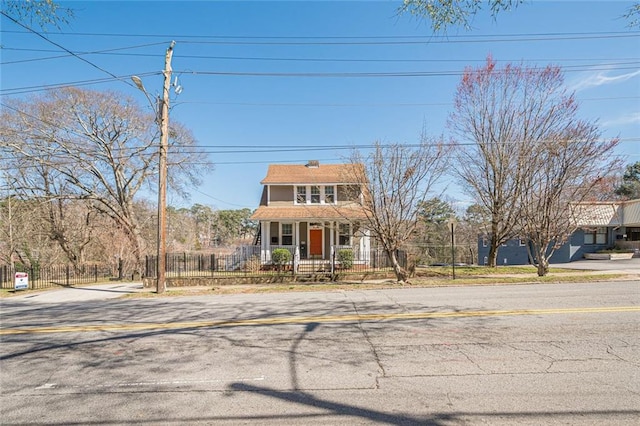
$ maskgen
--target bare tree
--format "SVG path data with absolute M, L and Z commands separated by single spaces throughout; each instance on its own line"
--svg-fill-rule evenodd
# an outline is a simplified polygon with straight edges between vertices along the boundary
M 67 88 L 50 92 L 25 102 L 16 101 L 5 104 L 2 113 L 1 133 L 3 144 L 9 152 L 9 161 L 17 171 L 13 189 L 27 198 L 84 200 L 94 209 L 110 218 L 127 236 L 137 268 L 141 267 L 145 245 L 134 209 L 134 201 L 144 185 L 153 188 L 157 165 L 159 131 L 154 117 L 142 113 L 140 107 L 130 98 L 114 93 Z M 170 181 L 179 187 L 183 181 L 198 182 L 191 167 L 195 157 L 190 149 L 195 143 L 191 133 L 175 124 L 170 130 Z M 198 164 L 202 165 L 202 159 L 198 158 Z
M 364 155 L 357 151 L 352 154 L 351 164 L 363 166 L 347 168 L 351 176 L 346 176 L 347 181 L 356 183 L 363 194 L 359 198 L 368 226 L 391 261 L 398 281 L 405 282 L 409 276 L 409 271 L 400 264 L 398 258 L 398 251 L 404 248 L 406 242 L 412 238 L 417 225 L 418 209 L 420 203 L 424 202 L 436 183 L 443 173 L 447 162 L 447 148 L 441 143 L 424 139 L 417 147 L 397 144 L 383 145 L 377 142 L 369 153 Z
M 617 139 L 602 141 L 600 132 L 595 124 L 570 118 L 574 114 L 569 114 L 567 126 L 560 134 L 548 137 L 537 144 L 537 155 L 531 159 L 535 164 L 532 174 L 521 192 L 520 211 L 520 235 L 528 240 L 528 248 L 530 256 L 537 268 L 538 276 L 545 276 L 548 272 L 550 259 L 554 252 L 564 244 L 575 230 L 580 211 L 575 208 L 591 197 L 594 191 L 599 189 L 598 183 L 605 177 L 611 175 L 616 166 L 617 162 L 611 159 L 613 149 L 618 143 Z
M 494 60 L 490 56 L 482 68 L 465 70 L 455 96 L 454 109 L 449 118 L 449 125 L 458 138 L 458 166 L 454 169 L 465 191 L 490 214 L 489 236 L 490 240 L 489 265 L 496 267 L 498 247 L 516 234 L 523 189 L 535 171 L 537 157 L 544 141 L 555 138 L 559 134 L 563 134 L 575 117 L 577 106 L 574 97 L 563 88 L 563 77 L 558 67 L 530 68 L 508 64 L 502 68 L 498 68 Z
M 492 17 L 495 18 L 498 13 L 516 8 L 520 4 L 525 0 L 467 0 L 463 1 L 455 0 L 403 0 L 403 4 L 399 9 L 400 13 L 408 13 L 421 18 L 429 18 L 433 31 L 445 30 L 450 26 L 462 26 L 466 29 L 470 29 L 473 17 L 485 7 L 489 8 Z
M 523 0 L 403 0 L 402 4 L 399 8 L 399 13 L 407 13 L 422 18 L 426 18 L 430 20 L 433 31 L 445 30 L 452 26 L 461 26 L 467 30 L 471 29 L 471 23 L 474 17 L 484 9 L 489 9 L 491 17 L 496 19 L 498 14 L 503 12 L 507 12 L 516 8 L 525 1 Z M 628 21 L 628 28 L 634 28 L 640 26 L 640 3 L 635 3 L 621 16 Z
M 60 7 L 59 3 L 52 0 L 30 0 L 26 1 L 12 0 L 3 0 L 0 4 L 0 13 L 18 22 L 25 23 L 31 25 L 36 24 L 43 29 L 48 25 L 53 25 L 59 28 L 61 23 L 67 23 L 69 18 L 73 17 L 73 13 L 71 9 Z

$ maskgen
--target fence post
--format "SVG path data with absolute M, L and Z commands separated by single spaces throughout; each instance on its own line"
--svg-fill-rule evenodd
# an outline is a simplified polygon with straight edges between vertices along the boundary
M 210 266 L 211 274 L 213 277 L 215 270 L 215 256 L 216 255 L 212 254 L 210 256 Z
M 66 265 L 66 285 L 69 286 L 70 284 L 70 270 L 69 265 Z
M 98 282 L 98 266 L 96 265 L 94 265 L 94 282 Z

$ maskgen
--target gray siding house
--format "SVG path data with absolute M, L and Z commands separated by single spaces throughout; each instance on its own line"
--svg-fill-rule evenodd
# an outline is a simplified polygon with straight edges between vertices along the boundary
M 585 253 L 594 253 L 601 250 L 615 247 L 636 250 L 636 255 L 640 249 L 640 199 L 620 202 L 605 202 L 583 203 L 579 205 L 576 221 L 577 225 L 576 229 L 565 244 L 554 252 L 549 263 L 566 263 L 582 259 Z M 521 239 L 515 238 L 508 241 L 498 248 L 497 265 L 524 265 L 530 263 L 527 250 L 528 241 Z M 478 264 L 482 265 L 487 263 L 489 253 L 488 238 L 481 235 L 478 240 Z

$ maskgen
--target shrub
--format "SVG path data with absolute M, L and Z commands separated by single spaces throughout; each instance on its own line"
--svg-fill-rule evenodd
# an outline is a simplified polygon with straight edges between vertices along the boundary
M 273 263 L 277 265 L 279 269 L 284 265 L 291 261 L 291 252 L 287 249 L 282 248 L 278 248 L 273 250 L 272 255 L 271 255 Z
M 342 269 L 348 269 L 352 268 L 354 261 L 354 254 L 352 250 L 348 249 L 342 249 L 337 252 L 337 257 Z
M 631 253 L 635 250 L 632 249 L 616 247 L 612 247 L 614 248 L 602 249 L 604 250 L 598 250 L 596 253 L 608 254 L 613 253 Z
M 244 265 L 243 270 L 247 272 L 257 272 L 261 269 L 261 264 L 259 256 L 252 256 L 246 261 Z

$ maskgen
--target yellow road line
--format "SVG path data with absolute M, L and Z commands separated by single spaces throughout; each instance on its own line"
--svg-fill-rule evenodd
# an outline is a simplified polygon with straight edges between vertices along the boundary
M 356 314 L 325 316 L 304 316 L 221 321 L 195 321 L 189 322 L 155 323 L 108 324 L 100 325 L 80 325 L 52 327 L 6 328 L 0 328 L 0 335 L 8 335 L 46 333 L 86 332 L 107 331 L 135 331 L 228 327 L 265 325 L 340 322 L 399 320 L 450 318 L 503 316 L 570 314 L 614 313 L 625 312 L 640 312 L 640 306 L 623 306 L 619 307 L 569 308 L 522 310 L 497 310 L 475 311 L 445 312 L 430 312 L 374 314 Z

